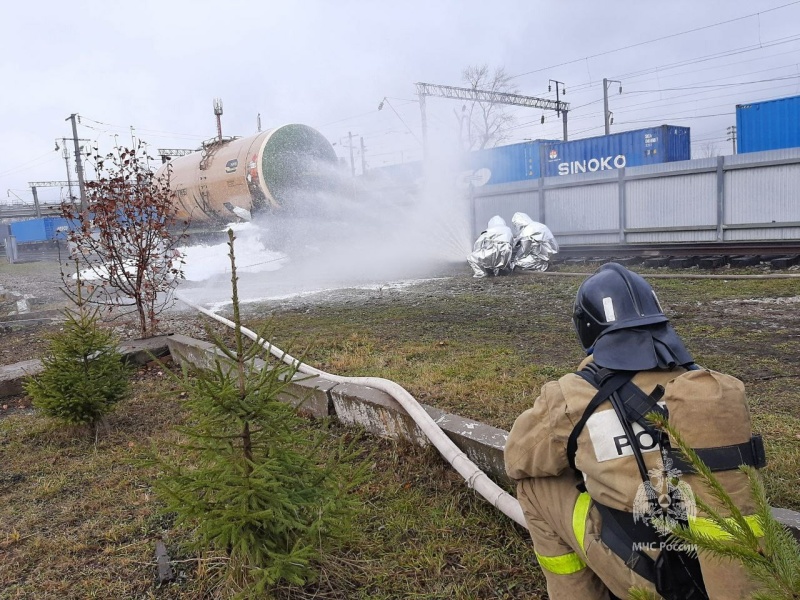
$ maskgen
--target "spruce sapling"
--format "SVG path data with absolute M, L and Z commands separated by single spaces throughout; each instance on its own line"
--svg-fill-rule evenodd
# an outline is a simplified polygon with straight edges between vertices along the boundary
M 24 384 L 25 390 L 32 398 L 34 406 L 47 415 L 70 424 L 84 424 L 96 426 L 115 405 L 129 394 L 130 368 L 124 361 L 118 349 L 118 340 L 111 332 L 99 326 L 99 308 L 90 309 L 82 294 L 83 285 L 78 270 L 76 301 L 77 309 L 65 309 L 66 321 L 63 330 L 51 336 L 48 351 L 42 361 L 44 369 L 41 373 L 29 377 Z
M 293 406 L 278 399 L 286 394 L 299 365 L 272 362 L 260 369 L 255 360 L 261 358 L 269 361 L 270 356 L 258 343 L 244 344 L 239 306 L 233 232 L 229 231 L 235 351 L 231 351 L 214 335 L 217 354 L 210 370 L 185 366 L 182 383 L 187 394 L 185 404 L 190 424 L 178 429 L 183 439 L 177 445 L 179 460 L 156 459 L 166 474 L 155 484 L 178 523 L 193 529 L 196 549 L 226 555 L 228 585 L 244 596 L 259 595 L 278 582 L 301 585 L 316 578 L 313 561 L 334 541 L 345 533 L 356 505 L 350 493 L 363 479 L 363 467 L 349 468 L 356 453 L 350 448 L 322 449 L 323 438 L 308 439 L 310 429 Z M 259 332 L 261 339 L 270 339 L 266 332 Z

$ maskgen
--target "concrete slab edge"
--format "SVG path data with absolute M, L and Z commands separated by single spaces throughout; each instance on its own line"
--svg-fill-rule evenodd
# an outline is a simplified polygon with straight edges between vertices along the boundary
M 128 363 L 138 366 L 146 364 L 155 358 L 162 358 L 169 355 L 169 349 L 166 342 L 168 335 L 163 335 L 144 339 L 127 341 L 119 345 L 119 350 Z M 25 379 L 29 376 L 36 375 L 42 371 L 42 364 L 39 358 L 15 363 L 10 365 L 0 366 L 0 399 L 18 395 L 24 393 L 23 384 Z

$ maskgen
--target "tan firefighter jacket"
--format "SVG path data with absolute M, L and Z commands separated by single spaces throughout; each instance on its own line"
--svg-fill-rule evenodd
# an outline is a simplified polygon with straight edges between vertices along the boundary
M 663 399 L 669 412 L 669 421 L 693 448 L 709 448 L 749 442 L 751 435 L 751 422 L 742 382 L 731 376 L 705 369 L 689 371 L 678 367 L 670 371 L 651 370 L 639 372 L 631 381 L 649 395 L 658 384 L 665 388 Z M 558 476 L 569 470 L 566 448 L 570 434 L 597 390 L 577 374 L 571 373 L 545 385 L 533 406 L 518 417 L 511 430 L 505 448 L 506 473 L 514 480 Z M 589 418 L 577 441 L 576 466 L 584 475 L 586 490 L 593 500 L 612 508 L 630 512 L 642 479 L 627 438 L 610 403 L 606 400 Z M 746 475 L 737 470 L 714 473 L 745 515 L 753 514 L 755 507 L 750 494 Z M 661 456 L 658 445 L 640 426 L 633 424 L 648 469 L 661 469 Z M 690 485 L 694 493 L 716 508 L 720 508 L 694 475 L 684 475 L 683 480 Z M 588 357 L 580 367 L 590 362 Z

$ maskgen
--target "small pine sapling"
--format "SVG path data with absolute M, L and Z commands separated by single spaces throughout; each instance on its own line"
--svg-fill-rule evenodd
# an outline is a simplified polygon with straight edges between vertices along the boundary
M 112 333 L 100 326 L 99 308 L 90 309 L 82 295 L 82 283 L 78 277 L 75 299 L 76 309 L 65 309 L 66 321 L 62 330 L 51 336 L 48 351 L 42 362 L 44 367 L 41 373 L 28 377 L 24 385 L 25 390 L 32 399 L 34 406 L 44 414 L 70 424 L 84 424 L 96 426 L 117 403 L 129 394 L 130 369 L 118 349 L 118 340 Z
M 185 367 L 182 382 L 187 395 L 185 405 L 190 425 L 178 429 L 183 441 L 177 443 L 178 459 L 155 458 L 165 475 L 155 483 L 169 510 L 177 516 L 177 522 L 193 529 L 197 550 L 226 554 L 227 584 L 243 596 L 260 596 L 274 584 L 285 583 L 300 585 L 315 579 L 314 560 L 335 541 L 345 536 L 357 505 L 351 491 L 364 480 L 365 466 L 356 464 L 357 451 L 341 443 L 333 450 L 322 445 L 324 438 L 309 439 L 309 427 L 293 405 L 281 401 L 298 369 L 298 363 L 271 362 L 259 369 L 256 360 L 271 358 L 259 343 L 244 344 L 239 306 L 233 232 L 229 231 L 235 351 L 228 350 L 220 338 L 213 336 L 218 351 L 212 368 L 204 369 Z M 261 339 L 270 339 L 265 331 L 260 333 Z

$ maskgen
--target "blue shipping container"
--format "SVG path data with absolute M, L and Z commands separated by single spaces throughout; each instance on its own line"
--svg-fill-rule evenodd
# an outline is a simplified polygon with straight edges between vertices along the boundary
M 553 142 L 549 140 L 538 140 L 527 142 L 474 151 L 469 154 L 469 167 L 473 173 L 474 185 L 493 184 L 499 184 L 538 178 L 540 174 L 541 147 L 545 144 Z
M 44 241 L 47 239 L 46 235 L 44 219 L 41 218 L 22 221 L 16 221 L 11 223 L 11 234 L 16 237 L 17 243 L 34 242 Z
M 656 127 L 565 142 L 557 142 L 546 145 L 545 166 L 544 172 L 546 177 L 592 172 L 686 160 L 691 158 L 690 128 L 662 125 Z
M 15 236 L 17 243 L 34 242 L 39 242 L 56 239 L 57 232 L 56 231 L 59 227 L 67 225 L 67 220 L 60 217 L 45 217 L 21 221 L 16 221 L 11 223 L 11 234 Z
M 543 140 L 505 146 L 474 152 L 470 155 L 470 167 L 474 173 L 475 179 L 488 185 L 539 178 L 541 172 L 540 165 L 544 163 L 544 173 L 547 177 L 580 173 L 585 173 L 691 159 L 690 128 L 665 125 L 656 127 L 565 142 Z
M 736 106 L 737 152 L 744 153 L 795 147 L 800 147 L 800 96 L 789 97 L 748 104 L 741 104 Z

